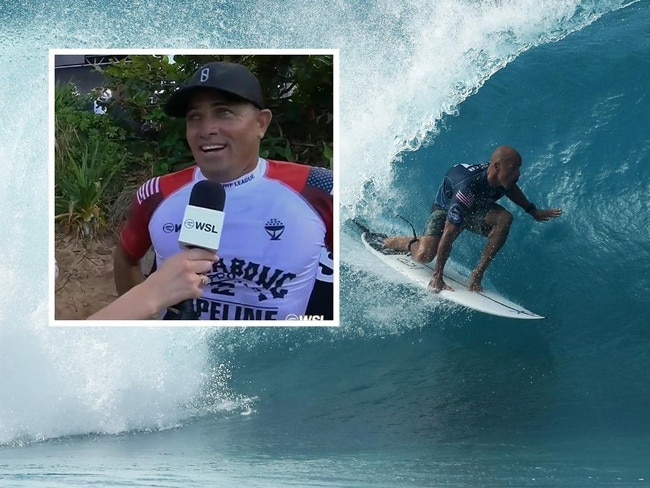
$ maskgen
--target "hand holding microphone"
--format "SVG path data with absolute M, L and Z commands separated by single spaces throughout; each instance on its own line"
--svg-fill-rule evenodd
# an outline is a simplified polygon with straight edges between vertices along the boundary
M 203 292 L 205 273 L 211 269 L 213 264 L 218 258 L 215 252 L 202 249 L 189 249 L 180 252 L 168 259 L 153 273 L 143 282 L 137 285 L 108 305 L 88 318 L 92 320 L 135 320 L 149 318 L 169 306 L 182 300 L 194 297 L 198 298 Z
M 216 252 L 219 246 L 224 219 L 225 193 L 223 186 L 216 182 L 205 180 L 196 183 L 192 189 L 188 205 L 185 210 L 178 243 L 188 248 L 198 248 Z M 169 306 L 163 320 L 199 320 L 200 314 L 194 309 L 192 299 L 184 300 L 173 306 Z
M 165 261 L 161 267 L 144 282 L 150 282 L 148 286 L 155 291 L 159 302 L 159 311 L 189 298 L 197 298 L 201 296 L 207 279 L 205 274 L 211 270 L 213 264 L 218 258 L 213 251 L 195 248 L 182 251 Z

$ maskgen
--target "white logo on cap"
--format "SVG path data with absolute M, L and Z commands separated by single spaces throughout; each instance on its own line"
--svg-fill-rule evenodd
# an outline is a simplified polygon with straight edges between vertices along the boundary
M 201 72 L 200 82 L 206 82 L 209 78 L 210 69 L 209 68 L 204 68 Z

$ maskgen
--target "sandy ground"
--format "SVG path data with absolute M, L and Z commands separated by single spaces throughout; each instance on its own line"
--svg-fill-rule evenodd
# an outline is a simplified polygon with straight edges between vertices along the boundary
M 117 294 L 114 283 L 113 264 L 113 251 L 117 242 L 117 237 L 110 237 L 97 241 L 89 242 L 84 245 L 70 237 L 57 236 L 55 242 L 55 257 L 57 261 L 59 270 L 59 276 L 56 282 L 55 295 L 55 320 L 64 320 L 85 319 L 117 298 Z M 141 267 L 144 274 L 149 272 L 153 263 L 153 254 L 150 250 L 141 261 Z
M 58 237 L 56 241 L 55 254 L 59 269 L 59 277 L 56 282 L 55 295 L 55 319 L 84 319 L 93 313 L 117 298 L 114 281 L 112 252 L 116 242 L 115 238 L 108 238 L 101 241 L 88 243 L 85 247 L 72 239 Z

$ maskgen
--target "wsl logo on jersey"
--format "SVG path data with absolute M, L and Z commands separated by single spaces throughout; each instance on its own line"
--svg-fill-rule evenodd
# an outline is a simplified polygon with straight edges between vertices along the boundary
M 181 229 L 181 225 L 179 224 L 169 223 L 165 223 L 162 228 L 163 232 L 168 233 L 178 233 Z
M 270 219 L 265 225 L 265 229 L 267 233 L 270 237 L 270 240 L 279 240 L 285 229 L 284 224 L 280 221 L 276 219 Z

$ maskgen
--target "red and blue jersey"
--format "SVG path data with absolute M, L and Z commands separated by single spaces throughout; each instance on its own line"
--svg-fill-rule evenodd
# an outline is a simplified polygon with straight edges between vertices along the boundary
M 209 280 L 202 297 L 195 300 L 195 308 L 205 320 L 283 320 L 289 315 L 322 315 L 327 319 L 332 319 L 333 287 L 333 200 L 332 195 L 333 179 L 331 170 L 298 164 L 260 159 L 255 169 L 234 181 L 223 183 L 226 194 L 224 212 L 225 216 L 218 255 L 221 259 L 208 274 Z M 155 252 L 157 266 L 180 250 L 178 236 L 193 185 L 198 181 L 205 179 L 197 165 L 178 172 L 148 180 L 136 192 L 131 213 L 120 235 L 121 246 L 133 262 L 139 261 L 152 246 Z

